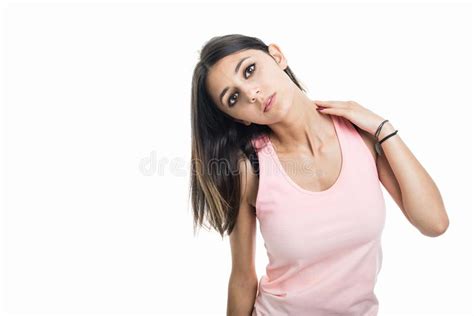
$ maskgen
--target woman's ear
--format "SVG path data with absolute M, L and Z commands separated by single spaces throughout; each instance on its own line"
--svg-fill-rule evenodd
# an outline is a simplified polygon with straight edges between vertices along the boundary
M 288 65 L 287 62 L 286 58 L 278 45 L 274 43 L 272 43 L 268 45 L 268 51 L 270 55 L 274 58 L 275 62 L 279 65 L 282 70 L 286 69 Z

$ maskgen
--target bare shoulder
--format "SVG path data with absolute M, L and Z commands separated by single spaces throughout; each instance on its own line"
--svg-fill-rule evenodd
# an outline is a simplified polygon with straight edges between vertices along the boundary
M 258 183 L 259 183 L 257 174 L 253 171 L 251 163 L 249 159 L 245 156 L 239 159 L 239 168 L 241 184 L 241 197 L 250 205 L 255 208 L 258 188 Z
M 375 138 L 371 134 L 366 131 L 361 129 L 356 125 L 351 122 L 351 123 L 354 127 L 357 130 L 364 141 L 364 142 L 370 151 L 372 155 L 375 162 L 377 161 L 377 156 L 375 150 Z

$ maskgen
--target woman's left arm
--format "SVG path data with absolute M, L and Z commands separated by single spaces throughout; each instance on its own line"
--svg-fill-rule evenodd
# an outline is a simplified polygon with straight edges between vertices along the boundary
M 433 180 L 424 168 L 409 149 L 397 133 L 384 141 L 381 145 L 382 149 L 382 155 L 377 157 L 377 164 L 386 168 L 391 168 L 400 188 L 404 212 L 415 227 L 426 236 L 435 237 L 444 233 L 450 224 L 440 192 Z M 356 102 L 352 101 L 313 101 L 318 105 L 318 109 L 323 113 L 342 116 L 349 120 L 360 128 L 374 135 L 377 128 L 384 119 Z M 379 141 L 396 130 L 390 122 L 386 122 L 383 126 L 378 137 Z

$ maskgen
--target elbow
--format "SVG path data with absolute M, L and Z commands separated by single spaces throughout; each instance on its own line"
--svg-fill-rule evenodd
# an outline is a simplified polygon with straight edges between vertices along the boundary
M 444 207 L 439 208 L 435 208 L 435 210 L 431 212 L 431 215 L 429 223 L 424 223 L 427 224 L 419 228 L 421 233 L 429 237 L 437 237 L 443 235 L 447 230 L 449 226 L 449 219 L 446 211 Z
M 243 273 L 245 274 L 240 273 L 236 273 L 232 272 L 229 281 L 229 283 L 235 286 L 240 287 L 246 287 L 244 288 L 254 287 L 258 284 L 258 280 L 257 276 L 255 272 L 251 273 Z
M 425 236 L 432 237 L 438 237 L 444 234 L 447 230 L 449 226 L 449 220 L 446 219 L 446 220 L 440 222 L 432 228 L 426 231 L 421 231 Z
M 248 315 L 252 315 L 257 294 L 258 290 L 258 282 L 257 278 L 253 277 L 231 277 L 229 282 L 228 289 L 227 316 Z
M 445 233 L 447 230 L 449 226 L 449 220 L 446 220 L 443 224 L 439 225 L 438 230 L 437 228 L 438 236 L 439 236 Z

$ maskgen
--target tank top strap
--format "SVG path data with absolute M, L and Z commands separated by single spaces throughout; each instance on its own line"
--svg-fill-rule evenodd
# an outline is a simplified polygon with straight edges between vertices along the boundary
M 374 160 L 371 152 L 367 146 L 354 123 L 347 119 L 343 117 L 338 116 L 337 120 L 339 123 L 342 136 L 343 135 L 345 144 L 347 149 L 346 151 L 349 158 L 354 164 L 357 163 L 359 168 L 363 168 L 365 170 L 371 170 L 372 173 L 377 173 L 377 169 L 375 160 Z

